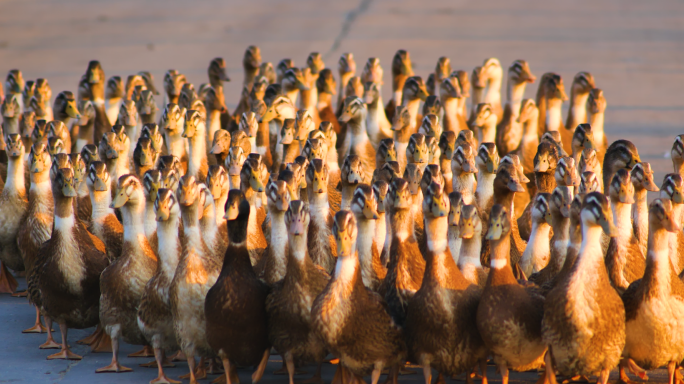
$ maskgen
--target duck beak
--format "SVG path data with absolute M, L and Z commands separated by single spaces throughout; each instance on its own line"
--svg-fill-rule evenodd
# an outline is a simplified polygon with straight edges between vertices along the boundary
M 298 236 L 302 235 L 305 233 L 304 222 L 301 218 L 297 218 L 299 219 L 293 221 L 290 226 L 290 232 L 294 234 L 292 235 Z
M 70 118 L 79 119 L 80 117 L 77 106 L 75 105 L 75 101 L 71 101 L 67 103 L 67 104 L 65 112 Z
M 524 192 L 525 190 L 523 186 L 518 180 L 512 179 L 511 179 L 507 185 L 510 191 L 515 192 Z
M 602 228 L 605 234 L 610 237 L 616 237 L 617 235 L 617 230 L 614 224 L 610 221 L 604 217 L 600 219 L 599 219 L 598 223 Z
M 219 79 L 224 82 L 229 82 L 230 80 L 225 70 L 226 69 L 219 71 Z M 254 60 L 256 65 L 255 67 L 259 67 L 259 64 Z
M 301 91 L 306 91 L 310 90 L 310 87 L 309 87 L 300 80 L 298 79 L 296 83 L 297 88 Z
M 466 239 L 470 239 L 474 237 L 474 227 L 471 220 L 467 219 L 468 220 L 462 220 L 462 224 L 458 225 L 460 234 L 459 234 L 461 238 Z M 466 224 L 470 224 L 471 225 L 466 225 Z
M 239 212 L 238 205 L 236 204 L 230 204 L 226 210 L 226 212 L 224 218 L 229 221 L 231 221 L 237 219 Z
M 264 188 L 263 184 L 259 177 L 258 176 L 253 174 L 250 178 L 250 185 L 255 191 L 260 193 L 263 192 Z
M 367 220 L 377 220 L 378 218 L 377 210 L 368 204 L 366 204 L 363 210 L 363 213 Z
M 652 179 L 649 179 L 644 187 L 647 191 L 653 192 L 657 192 L 660 191 L 660 190 L 656 184 L 654 183 Z
M 108 148 L 105 153 L 107 159 L 117 159 L 119 156 L 118 151 L 112 148 Z
M 491 223 L 489 228 L 485 236 L 486 241 L 487 240 L 498 240 L 501 238 L 503 231 L 503 226 L 501 225 L 493 225 L 493 223 Z
M 159 222 L 168 220 L 168 219 L 170 215 L 170 211 L 167 209 L 160 207 L 157 212 L 156 217 L 156 221 Z
M 587 138 L 588 139 L 585 139 L 583 143 L 583 147 L 586 149 L 596 149 L 592 141 Z
M 549 167 L 548 168 L 548 163 L 541 163 L 541 161 L 536 164 L 535 163 L 534 170 L 536 172 L 547 172 Z
M 486 163 L 486 168 L 488 173 L 496 173 L 498 166 L 498 165 L 494 163 L 495 162 L 490 159 L 488 159 Z
M 71 184 L 67 184 L 62 187 L 62 194 L 66 197 L 76 197 L 77 195 L 76 191 L 73 185 Z
M 364 99 L 364 103 L 369 104 L 373 103 L 374 99 L 372 95 L 370 93 L 366 93 L 364 96 L 363 101 Z
M 378 213 L 385 213 L 385 210 L 384 201 L 378 201 L 377 210 Z
M 221 145 L 220 144 L 216 144 L 214 145 L 213 145 L 210 151 L 210 154 L 219 154 L 223 152 L 223 149 Z
M 110 208 L 121 208 L 128 201 L 128 197 L 125 192 L 125 191 L 121 190 L 115 197 L 110 206 Z
M 619 193 L 619 199 L 621 203 L 626 204 L 634 204 L 635 202 L 634 195 L 632 194 L 634 193 L 630 194 L 628 192 L 621 188 L 620 192 Z
M 395 208 L 402 209 L 406 209 L 410 208 L 410 203 L 409 205 L 408 199 L 402 196 L 398 196 L 395 200 L 394 205 Z
M 348 176 L 347 180 L 349 184 L 356 185 L 363 181 L 360 174 L 356 172 L 351 172 Z
M 675 220 L 674 215 L 669 215 L 664 227 L 668 232 L 675 233 L 681 231 L 682 229 Z
M 349 256 L 352 255 L 352 250 L 353 246 L 352 242 L 347 239 L 344 239 L 344 240 L 340 238 L 339 233 L 336 237 L 337 243 L 338 258 L 339 257 Z
M 106 191 L 108 190 L 107 186 L 103 180 L 102 179 L 98 177 L 99 178 L 96 178 L 93 184 L 93 189 L 96 191 L 101 191 L 99 192 Z
M 560 210 L 561 215 L 565 218 L 569 218 L 570 216 L 570 211 L 569 207 L 565 206 L 563 206 Z
M 351 115 L 345 111 L 344 111 L 340 117 L 338 119 L 339 122 L 344 123 L 348 122 L 351 118 Z
M 313 183 L 312 188 L 313 191 L 319 193 L 323 193 L 323 184 L 322 179 L 321 181 L 319 177 L 319 180 L 314 179 Z

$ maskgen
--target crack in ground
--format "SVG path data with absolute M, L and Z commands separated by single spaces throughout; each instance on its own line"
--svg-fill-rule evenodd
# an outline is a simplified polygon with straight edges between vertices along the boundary
M 78 364 L 81 360 L 69 360 L 69 364 L 67 366 L 64 370 L 59 372 L 59 379 L 55 380 L 58 381 L 62 381 L 71 369 L 73 367 Z
M 348 12 L 343 22 L 342 27 L 340 32 L 335 39 L 329 51 L 325 53 L 324 58 L 328 58 L 331 54 L 337 50 L 346 36 L 347 36 L 352 25 L 359 15 L 366 11 L 370 5 L 373 0 L 361 0 L 361 1 L 358 7 Z

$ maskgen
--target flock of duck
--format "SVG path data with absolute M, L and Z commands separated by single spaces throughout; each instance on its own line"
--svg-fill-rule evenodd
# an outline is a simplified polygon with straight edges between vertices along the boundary
M 259 47 L 251 46 L 245 51 L 243 89 L 232 115 L 225 106 L 223 82 L 228 81 L 223 58 L 210 61 L 207 83 L 196 88 L 176 69 L 165 73 L 161 97 L 149 72 L 106 79 L 101 63 L 91 60 L 74 93 L 65 90 L 54 97 L 46 79 L 25 82 L 19 69 L 8 72 L 2 104 L 2 191 L 0 195 L 0 290 L 29 298 L 36 309 L 36 323 L 24 332 L 47 332 L 47 341 L 39 347 L 60 349 L 47 359 L 80 359 L 67 344 L 67 330 L 98 326 L 93 335 L 81 341 L 97 352 L 112 352 L 112 362 L 96 372 L 129 372 L 118 360 L 120 340 L 144 347 L 133 356 L 154 356 L 159 376 L 150 383 L 174 383 L 163 371 L 174 360 L 187 360 L 191 383 L 223 368 L 219 381 L 238 382 L 237 367 L 255 367 L 253 382 L 262 378 L 272 348 L 281 356 L 291 384 L 299 366 L 319 364 L 313 382 L 321 382 L 320 367 L 330 353 L 339 360 L 334 383 L 358 383 L 368 374 L 374 384 L 384 372 L 393 383 L 409 361 L 422 367 L 427 384 L 436 370 L 439 382 L 459 374 L 486 382 L 486 363 L 491 359 L 507 384 L 510 371 L 539 370 L 540 383 L 596 375 L 605 384 L 611 369 L 619 367 L 621 381 L 630 382 L 626 370 L 646 379 L 646 370 L 667 366 L 670 382 L 679 381 L 678 364 L 684 360 L 684 237 L 684 135 L 677 136 L 671 151 L 674 169 L 657 188 L 650 165 L 641 161 L 635 144 L 623 139 L 609 144 L 603 129 L 606 101 L 590 72 L 579 72 L 572 81 L 569 113 L 564 124 L 561 109 L 567 98 L 561 76 L 550 72 L 540 77 L 536 100 L 522 98 L 527 85 L 537 80 L 526 61 L 516 60 L 507 69 L 506 102 L 501 104 L 502 65 L 493 57 L 471 71 L 452 70 L 449 58 L 441 57 L 425 82 L 413 72 L 409 53 L 400 49 L 391 61 L 392 99 L 385 105 L 382 98 L 383 70 L 378 58 L 369 58 L 359 76 L 353 54 L 345 53 L 339 59 L 337 80 L 317 52 L 309 55 L 302 69 L 286 58 L 275 65 L 262 61 Z M 15 293 L 18 284 L 8 269 L 26 274 L 28 291 Z M 62 342 L 53 340 L 52 323 L 58 324 Z M 647 192 L 661 193 L 649 204 Z M 164 110 L 157 110 L 156 99 L 163 98 Z

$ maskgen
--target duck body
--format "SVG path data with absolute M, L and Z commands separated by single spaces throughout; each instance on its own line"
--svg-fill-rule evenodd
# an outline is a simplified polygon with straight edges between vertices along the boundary
M 17 243 L 17 235 L 22 226 L 24 226 L 28 211 L 29 205 L 28 197 L 25 186 L 24 173 L 23 144 L 20 139 L 18 134 L 7 135 L 19 140 L 14 144 L 20 148 L 15 151 L 15 155 L 9 156 L 8 167 L 8 176 L 4 188 L 0 194 L 0 260 L 5 266 L 17 271 L 23 271 L 25 268 L 23 259 Z
M 621 298 L 611 285 L 604 262 L 600 242 L 602 227 L 596 224 L 600 220 L 605 220 L 602 225 L 611 232 L 615 231 L 614 226 L 607 222 L 611 217 L 606 199 L 600 193 L 594 192 L 585 197 L 581 212 L 582 224 L 582 242 L 578 257 L 567 278 L 559 281 L 555 288 L 548 294 L 544 310 L 543 331 L 544 341 L 549 345 L 556 368 L 561 374 L 572 376 L 578 374 L 589 375 L 601 373 L 601 383 L 607 382 L 607 373 L 618 364 L 622 352 L 625 345 L 625 310 Z
M 263 359 L 265 351 L 269 350 L 270 344 L 268 337 L 268 324 L 266 308 L 267 286 L 258 279 L 252 267 L 245 243 L 250 207 L 244 199 L 240 204 L 238 217 L 234 220 L 229 219 L 228 228 L 230 240 L 221 270 L 216 282 L 207 293 L 203 308 L 206 315 L 206 334 L 212 336 L 207 339 L 210 346 L 224 362 L 226 368 L 226 361 L 240 366 L 256 365 Z

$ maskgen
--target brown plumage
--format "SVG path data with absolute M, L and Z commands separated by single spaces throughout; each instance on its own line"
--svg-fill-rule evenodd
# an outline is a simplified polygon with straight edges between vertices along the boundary
M 376 240 L 377 224 L 384 224 L 384 216 L 383 223 L 379 223 L 378 200 L 372 188 L 366 184 L 359 184 L 354 191 L 349 210 L 354 213 L 359 231 L 356 244 L 359 260 L 359 264 L 364 285 L 373 291 L 377 292 L 382 282 L 386 276 L 387 271 L 381 262 L 379 250 L 384 244 L 377 244 Z
M 310 207 L 311 223 L 310 221 L 308 232 L 309 255 L 314 263 L 322 267 L 329 272 L 333 271 L 336 256 L 335 247 L 335 241 L 330 231 L 332 227 L 332 220 L 333 216 L 328 205 L 327 187 L 328 169 L 327 165 L 320 159 L 314 159 L 309 165 L 306 174 L 307 190 L 308 200 Z
M 542 330 L 544 342 L 550 346 L 551 358 L 547 360 L 546 371 L 548 376 L 553 376 L 555 370 L 567 376 L 600 374 L 599 383 L 606 384 L 609 372 L 618 364 L 625 344 L 625 309 L 618 293 L 611 287 L 600 246 L 600 239 L 602 230 L 614 237 L 616 231 L 607 198 L 600 193 L 593 192 L 585 196 L 580 215 L 582 222 L 582 245 L 578 258 L 567 279 L 563 280 L 548 294 L 544 309 L 544 317 Z
M 527 241 L 530 237 L 532 224 L 531 217 L 532 202 L 536 198 L 536 194 L 541 193 L 551 193 L 556 186 L 555 173 L 560 156 L 554 146 L 548 143 L 542 142 L 538 147 L 535 157 L 535 178 L 536 192 L 531 201 L 527 206 L 518 220 L 518 226 L 520 230 L 520 235 L 522 239 Z
M 311 307 L 313 303 L 313 299 L 321 293 L 328 283 L 330 276 L 320 267 L 315 265 L 308 256 L 307 243 L 307 229 L 310 219 L 308 209 L 302 201 L 292 201 L 284 218 L 288 233 L 288 248 L 286 274 L 282 281 L 274 285 L 266 300 L 266 310 L 268 314 L 269 339 L 278 353 L 282 355 L 288 369 L 291 384 L 293 383 L 294 368 L 295 364 L 321 363 L 328 352 L 322 340 L 315 334 L 312 326 Z
M 99 161 L 95 161 L 90 165 L 86 182 L 90 192 L 91 198 L 92 214 L 89 229 L 93 234 L 103 241 L 106 247 L 107 255 L 110 260 L 114 260 L 120 256 L 122 251 L 123 237 L 123 227 L 116 217 L 115 212 L 110 206 L 111 199 L 109 174 L 105 163 Z
M 323 291 L 315 300 L 312 309 L 313 326 L 316 332 L 324 341 L 329 350 L 340 359 L 339 373 L 344 374 L 345 369 L 357 376 L 363 376 L 372 372 L 371 384 L 377 384 L 381 372 L 384 367 L 392 368 L 395 383 L 398 366 L 406 358 L 406 347 L 401 330 L 387 313 L 385 304 L 379 295 L 368 290 L 363 284 L 357 257 L 353 246 L 358 232 L 353 214 L 348 211 L 340 211 L 335 216 L 333 231 L 336 238 L 339 258 L 335 274 Z
M 251 205 L 240 191 L 232 190 L 229 195 L 229 206 L 226 212 L 230 245 L 226 252 L 222 267 L 215 284 L 208 291 L 204 305 L 206 331 L 209 344 L 215 353 L 222 359 L 228 384 L 237 379 L 236 366 L 248 366 L 259 365 L 252 377 L 253 382 L 259 381 L 264 370 L 271 344 L 268 339 L 267 313 L 265 304 L 268 290 L 265 284 L 259 281 L 250 262 L 250 256 L 247 246 L 247 234 L 249 226 Z M 234 200 L 238 204 L 231 204 Z

